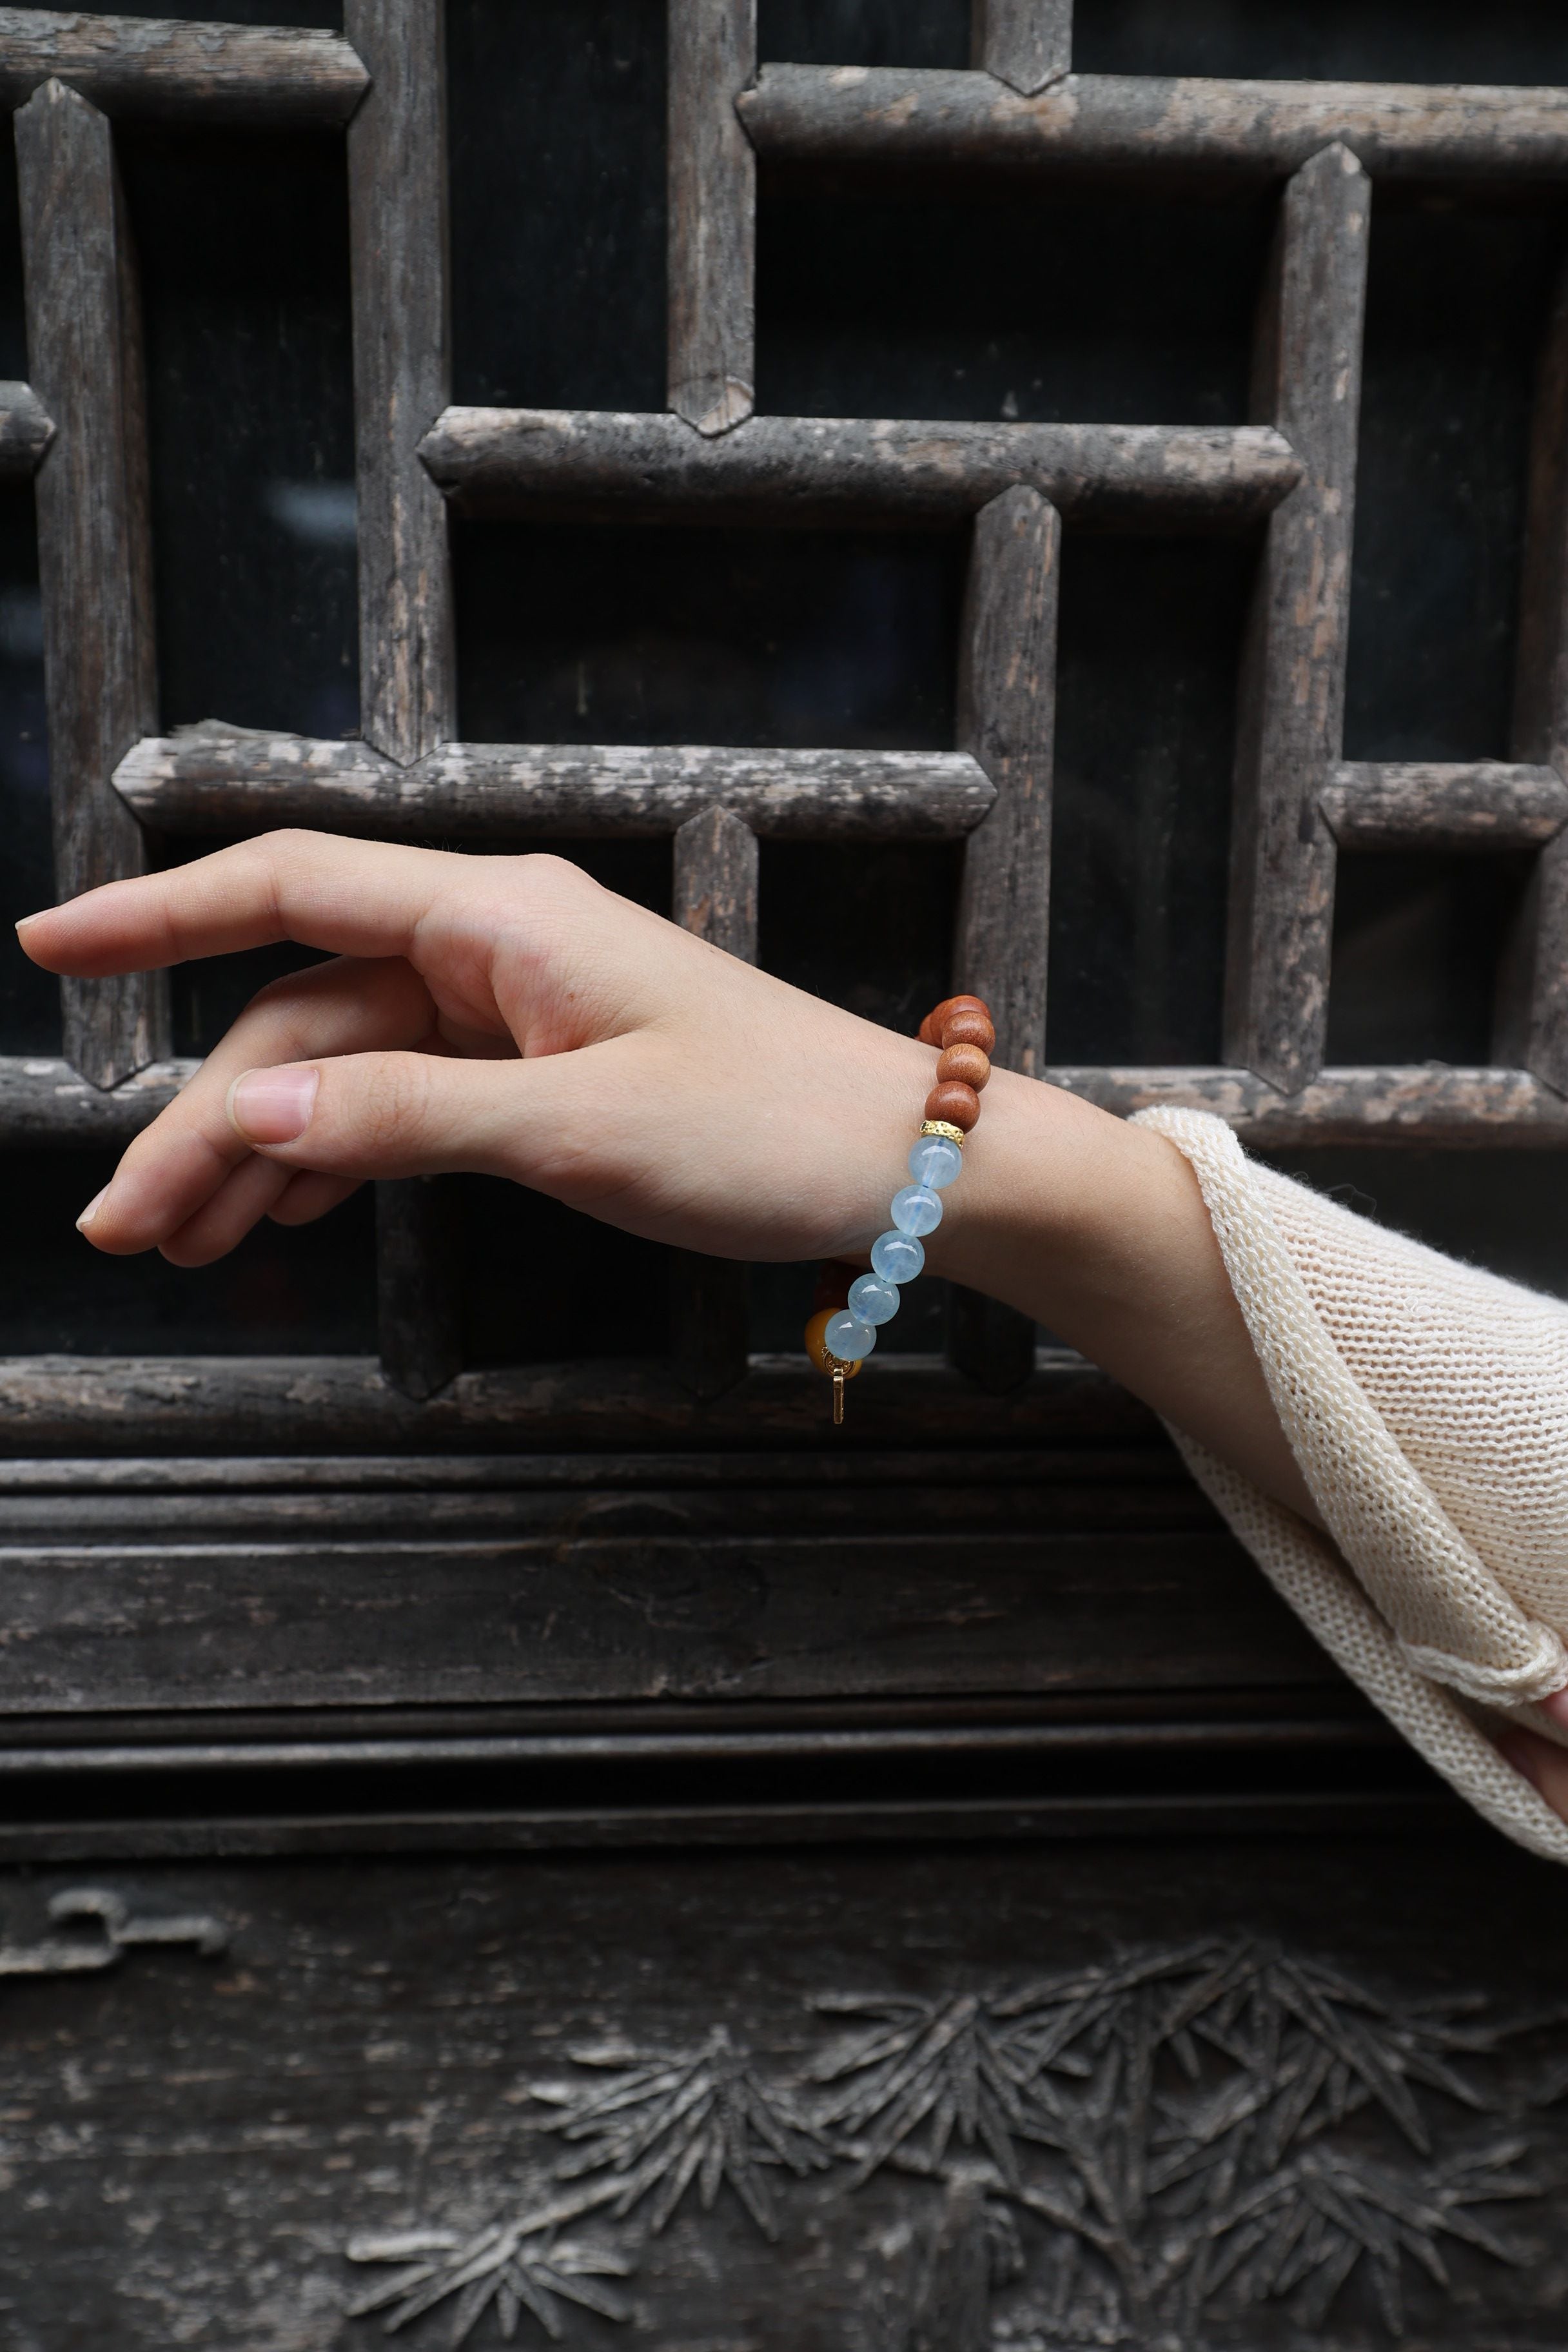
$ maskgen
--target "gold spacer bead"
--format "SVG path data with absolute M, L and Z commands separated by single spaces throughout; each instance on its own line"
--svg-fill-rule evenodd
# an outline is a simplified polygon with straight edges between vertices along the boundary
M 965 1139 L 964 1131 L 950 1122 L 940 1120 L 926 1120 L 921 1123 L 920 1132 L 922 1137 L 938 1137 L 950 1140 L 962 1151 Z

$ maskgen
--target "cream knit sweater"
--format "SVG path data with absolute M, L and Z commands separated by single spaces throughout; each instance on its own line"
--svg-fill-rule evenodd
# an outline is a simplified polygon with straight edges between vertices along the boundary
M 1188 1439 L 1173 1431 L 1194 1475 L 1274 1585 L 1336 1661 L 1430 1763 L 1490 1822 L 1533 1852 L 1568 1863 L 1568 1827 L 1496 1750 L 1485 1732 L 1514 1720 L 1568 1745 L 1568 1737 L 1534 1703 L 1568 1682 L 1568 1305 L 1437 1255 L 1248 1160 L 1221 1119 L 1194 1110 L 1155 1109 L 1137 1119 L 1172 1140 L 1192 1163 L 1278 1412 L 1331 1541 Z

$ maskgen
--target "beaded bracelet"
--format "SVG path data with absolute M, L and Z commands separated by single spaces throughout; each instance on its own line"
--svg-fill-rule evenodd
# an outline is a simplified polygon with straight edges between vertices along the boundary
M 891 1203 L 891 1228 L 880 1235 L 870 1250 L 871 1272 L 860 1273 L 837 1261 L 824 1262 L 805 1341 L 807 1356 L 833 1381 L 833 1421 L 838 1426 L 844 1420 L 845 1387 L 876 1347 L 878 1328 L 895 1317 L 900 1303 L 900 1286 L 917 1278 L 924 1264 L 923 1238 L 938 1227 L 944 1209 L 940 1194 L 960 1173 L 963 1143 L 979 1120 L 981 1091 L 989 1079 L 996 1034 L 988 1009 L 977 996 L 958 994 L 941 1003 L 920 1025 L 920 1042 L 941 1047 L 935 1084 L 926 1098 L 923 1119 L 907 1161 L 912 1182 L 897 1192 Z

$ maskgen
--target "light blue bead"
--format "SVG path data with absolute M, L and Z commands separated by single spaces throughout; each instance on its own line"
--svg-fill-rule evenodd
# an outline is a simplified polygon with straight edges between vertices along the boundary
M 908 1162 L 909 1170 L 917 1185 L 938 1191 L 952 1183 L 962 1170 L 962 1151 L 949 1138 L 931 1136 L 919 1138 L 910 1151 Z
M 943 1204 L 935 1192 L 922 1186 L 911 1185 L 901 1190 L 892 1200 L 890 1213 L 894 1226 L 901 1232 L 916 1236 L 922 1236 L 935 1230 L 942 1221 Z
M 874 1328 L 845 1310 L 832 1317 L 824 1332 L 824 1345 L 827 1352 L 846 1361 L 856 1361 L 868 1356 L 876 1347 L 877 1334 Z
M 848 1310 L 863 1323 L 878 1327 L 888 1322 L 897 1314 L 900 1301 L 898 1288 L 875 1274 L 863 1274 L 850 1286 L 847 1295 Z
M 879 1236 L 870 1250 L 872 1266 L 877 1274 L 891 1284 L 908 1284 L 919 1276 L 924 1265 L 924 1250 L 920 1241 L 901 1232 L 891 1230 Z

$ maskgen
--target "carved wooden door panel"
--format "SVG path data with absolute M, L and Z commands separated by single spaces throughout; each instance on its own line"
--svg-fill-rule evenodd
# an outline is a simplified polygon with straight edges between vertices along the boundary
M 840 1441 L 798 1349 L 812 1272 L 668 1257 L 483 1179 L 392 1186 L 199 1274 L 89 1259 L 69 1220 L 278 957 L 56 990 L 13 955 L 0 968 L 0 2345 L 348 2352 L 381 2340 L 915 2352 L 1093 2346 L 1540 2347 L 1562 2335 L 1564 1883 L 1468 1820 L 1339 1679 L 1214 1518 L 1148 1415 L 1045 1332 L 937 1285 L 868 1367 Z M 954 979 L 996 1004 L 1005 1058 L 1111 1105 L 1205 1103 L 1284 1166 L 1502 1271 L 1568 1291 L 1568 631 L 1564 592 L 1568 31 L 1539 6 L 1267 5 L 986 0 L 254 0 L 226 23 L 0 11 L 16 171 L 0 173 L 0 877 L 8 910 L 280 823 L 508 852 L 551 845 L 743 957 L 904 1027 Z

